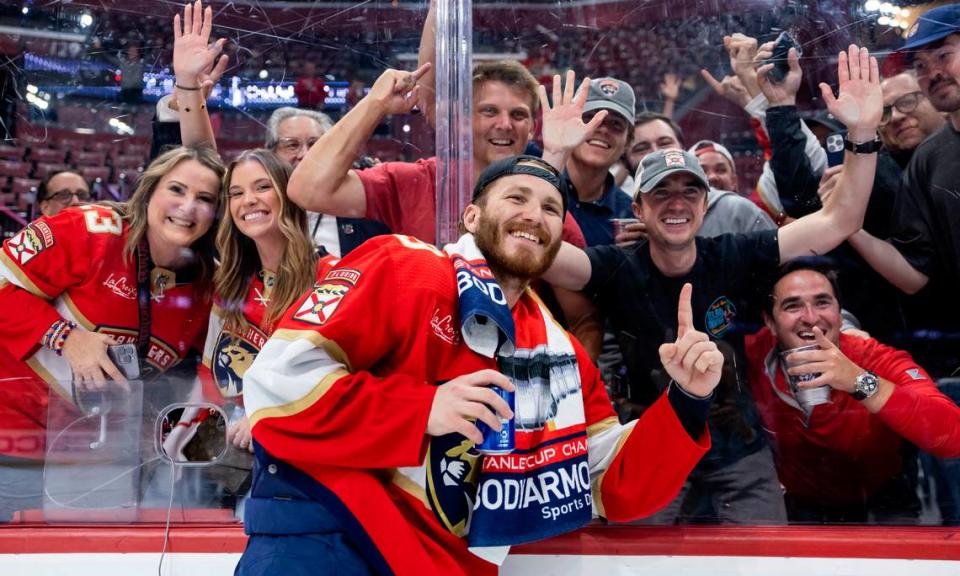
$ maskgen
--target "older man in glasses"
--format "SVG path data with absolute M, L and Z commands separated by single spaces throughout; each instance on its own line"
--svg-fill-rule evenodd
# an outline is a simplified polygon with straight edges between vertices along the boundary
M 901 167 L 906 167 L 917 146 L 930 135 L 942 128 L 946 122 L 943 114 L 936 109 L 920 88 L 915 72 L 909 70 L 885 80 L 881 85 L 884 99 L 883 116 L 881 120 L 880 135 L 886 148 Z
M 42 181 L 38 189 L 37 198 L 37 208 L 39 212 L 38 216 L 54 216 L 65 208 L 82 204 L 90 201 L 91 197 L 89 185 L 80 174 L 70 171 L 61 171 L 52 173 Z

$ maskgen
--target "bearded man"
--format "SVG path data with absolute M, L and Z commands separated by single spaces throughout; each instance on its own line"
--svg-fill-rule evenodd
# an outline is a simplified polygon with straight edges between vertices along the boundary
M 515 156 L 494 162 L 481 173 L 462 222 L 468 233 L 442 251 L 407 235 L 375 238 L 343 259 L 300 303 L 292 307 L 245 377 L 245 395 L 258 460 L 244 525 L 251 536 L 237 571 L 238 575 L 327 573 L 372 574 L 495 574 L 511 545 L 545 538 L 583 526 L 595 513 L 621 522 L 650 514 L 671 501 L 709 444 L 705 421 L 724 359 L 707 335 L 693 329 L 689 284 L 679 295 L 677 339 L 660 347 L 660 357 L 673 382 L 638 422 L 619 425 L 598 373 L 581 345 L 558 325 L 528 285 L 551 265 L 559 249 L 565 210 L 565 181 L 553 166 L 534 156 Z M 482 455 L 474 448 L 484 440 L 479 423 L 495 435 L 513 419 L 516 446 L 512 453 Z M 513 408 L 494 389 L 516 395 Z

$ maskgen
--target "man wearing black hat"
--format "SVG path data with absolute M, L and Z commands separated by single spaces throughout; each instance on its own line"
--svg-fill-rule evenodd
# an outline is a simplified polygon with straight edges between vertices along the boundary
M 380 573 L 446 575 L 493 575 L 513 544 L 541 539 L 585 525 L 595 513 L 621 522 L 652 513 L 671 499 L 709 444 L 704 422 L 724 361 L 715 344 L 691 326 L 689 285 L 677 297 L 678 339 L 660 348 L 663 367 L 675 382 L 635 425 L 619 425 L 596 369 L 580 344 L 554 322 L 543 304 L 527 286 L 551 264 L 560 245 L 565 183 L 556 169 L 536 156 L 517 156 L 491 163 L 481 174 L 462 221 L 469 232 L 443 251 L 408 236 L 376 237 L 348 255 L 302 301 L 292 307 L 245 376 L 245 403 L 250 417 L 258 464 L 244 524 L 251 540 L 236 572 L 240 576 L 287 573 Z M 473 448 L 484 440 L 510 430 L 515 448 L 481 455 Z
M 840 99 L 835 98 L 827 85 L 821 84 L 822 95 L 833 113 L 850 127 L 844 174 L 837 190 L 822 209 L 776 230 L 708 238 L 697 237 L 707 208 L 707 179 L 694 155 L 680 150 L 659 150 L 641 160 L 637 201 L 647 227 L 648 242 L 629 247 L 604 246 L 588 248 L 586 252 L 564 245 L 545 279 L 566 289 L 586 291 L 613 323 L 628 368 L 633 402 L 640 412 L 667 382 L 652 354 L 662 342 L 669 342 L 677 328 L 667 305 L 687 282 L 695 286 L 692 308 L 695 325 L 715 339 L 724 341 L 734 357 L 742 357 L 743 335 L 758 327 L 760 308 L 754 300 L 755 291 L 781 262 L 801 255 L 823 254 L 860 228 L 876 167 L 876 144 L 872 144 L 883 108 L 877 66 L 866 50 L 853 46 L 839 57 Z M 705 501 L 717 506 L 707 519 L 736 523 L 777 522 L 786 517 L 769 450 L 760 435 L 756 413 L 744 383 L 743 362 L 726 362 L 732 373 L 721 382 L 710 423 L 714 446 L 690 480 L 695 506 Z

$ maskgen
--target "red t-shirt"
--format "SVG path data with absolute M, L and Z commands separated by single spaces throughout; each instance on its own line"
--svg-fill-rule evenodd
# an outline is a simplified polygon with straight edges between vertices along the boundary
M 388 162 L 357 172 L 364 186 L 366 198 L 366 218 L 383 222 L 395 234 L 409 235 L 431 244 L 436 244 L 436 158 L 432 157 L 414 162 Z M 568 212 L 564 221 L 563 240 L 581 248 L 586 246 L 582 231 Z

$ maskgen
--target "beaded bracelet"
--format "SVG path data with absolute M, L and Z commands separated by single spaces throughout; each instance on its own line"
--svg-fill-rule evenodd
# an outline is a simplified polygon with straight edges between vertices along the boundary
M 47 331 L 41 340 L 42 345 L 55 352 L 58 356 L 62 356 L 64 344 L 72 330 L 77 327 L 76 323 L 71 321 L 60 319 L 53 323 Z

